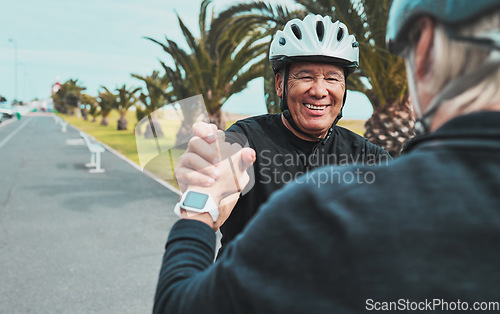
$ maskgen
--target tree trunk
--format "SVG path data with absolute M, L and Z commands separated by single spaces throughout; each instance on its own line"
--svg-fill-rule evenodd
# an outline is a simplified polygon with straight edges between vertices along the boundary
M 383 148 L 391 154 L 391 156 L 395 158 L 399 156 L 404 145 L 407 141 L 414 137 L 415 134 L 414 129 L 415 121 L 413 118 L 410 107 L 409 102 L 407 100 L 403 105 L 398 103 L 382 108 L 376 109 L 371 117 L 367 121 L 365 125 L 366 131 L 365 136 L 370 142 Z
M 144 138 L 149 139 L 158 138 L 162 138 L 164 135 L 162 130 L 160 124 L 157 119 L 153 118 L 150 120 L 148 120 L 146 128 L 144 134 Z
M 212 114 L 209 113 L 209 116 L 210 122 L 216 124 L 219 129 L 224 130 L 225 130 L 225 122 L 222 116 L 222 114 L 220 110 Z
M 117 120 L 117 130 L 127 130 L 128 122 L 126 119 L 127 118 L 121 118 Z
M 104 126 L 108 126 L 109 124 L 107 115 L 105 118 L 103 115 L 100 125 Z
M 181 125 L 176 135 L 176 142 L 175 146 L 180 146 L 184 144 L 187 144 L 193 135 L 192 130 L 192 124 L 185 120 L 183 120 Z
M 117 120 L 117 130 L 127 130 L 128 122 L 126 118 L 126 113 L 120 112 L 120 118 L 121 119 Z
M 136 136 L 140 136 L 142 135 L 142 131 L 140 127 L 141 127 L 142 123 L 140 124 L 138 123 L 135 128 L 135 134 Z
M 140 107 L 136 106 L 136 118 L 138 122 L 135 127 L 135 132 L 138 136 L 142 135 L 142 131 L 141 129 L 146 120 L 143 120 L 144 117 L 146 117 L 146 113 L 144 109 L 143 111 Z

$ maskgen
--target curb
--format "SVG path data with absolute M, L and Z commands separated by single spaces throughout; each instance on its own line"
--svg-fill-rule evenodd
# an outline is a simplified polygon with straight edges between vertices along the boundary
M 5 122 L 0 123 L 0 128 L 4 126 L 9 125 L 11 123 L 15 122 L 16 120 L 12 118 L 11 118 Z

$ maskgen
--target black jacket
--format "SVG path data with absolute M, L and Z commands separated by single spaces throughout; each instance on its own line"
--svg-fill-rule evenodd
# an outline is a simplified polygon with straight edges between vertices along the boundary
M 314 142 L 302 140 L 298 138 L 283 125 L 280 114 L 267 114 L 238 121 L 229 128 L 226 133 L 228 140 L 236 141 L 243 145 L 245 144 L 240 135 L 243 134 L 249 147 L 253 148 L 256 152 L 256 161 L 253 166 L 255 184 L 251 190 L 240 198 L 229 218 L 221 228 L 222 238 L 221 242 L 223 247 L 229 243 L 241 231 L 271 194 L 290 182 L 318 167 L 331 164 L 337 165 L 358 164 L 387 164 L 391 157 L 385 150 L 369 142 L 364 138 L 344 128 L 336 126 L 330 138 L 325 142 Z M 232 132 L 237 132 L 237 138 L 231 136 Z
M 330 184 L 323 185 L 292 183 L 274 194 L 235 241 L 229 245 L 219 260 L 213 265 L 215 237 L 213 231 L 206 225 L 197 221 L 181 220 L 171 230 L 160 275 L 155 302 L 155 313 L 359 313 L 388 308 L 403 310 L 419 306 L 425 312 L 438 313 L 454 307 L 496 306 L 478 302 L 499 302 L 500 276 L 500 249 L 500 112 L 488 112 L 459 117 L 447 123 L 431 135 L 414 141 L 407 154 L 394 161 L 387 167 L 342 167 L 343 173 L 359 171 L 373 174 L 375 182 Z M 327 166 L 314 172 L 315 178 L 340 168 Z

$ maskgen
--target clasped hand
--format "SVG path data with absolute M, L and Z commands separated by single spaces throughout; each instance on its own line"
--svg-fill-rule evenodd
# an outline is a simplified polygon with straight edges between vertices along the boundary
M 187 150 L 184 154 L 180 156 L 175 172 L 176 179 L 182 192 L 188 189 L 204 193 L 210 194 L 219 207 L 219 217 L 213 226 L 216 231 L 225 221 L 229 216 L 237 201 L 242 191 L 249 182 L 250 178 L 246 170 L 252 165 L 255 160 L 255 151 L 250 148 L 244 148 L 240 145 L 236 143 L 232 144 L 225 141 L 225 133 L 217 129 L 216 125 L 200 122 L 193 124 L 193 129 L 194 137 L 189 141 Z

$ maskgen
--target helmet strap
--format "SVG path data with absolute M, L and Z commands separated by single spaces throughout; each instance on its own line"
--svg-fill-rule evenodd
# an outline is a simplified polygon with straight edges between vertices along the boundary
M 428 133 L 428 126 L 424 122 L 422 109 L 420 105 L 420 101 L 419 101 L 417 92 L 413 67 L 410 60 L 413 60 L 414 54 L 411 50 L 409 58 L 405 59 L 406 70 L 408 74 L 407 76 L 408 82 L 408 88 L 409 88 L 413 104 L 413 109 L 414 107 L 417 117 L 415 124 L 415 131 L 416 135 L 420 135 Z
M 286 110 L 288 110 L 287 97 L 288 84 L 287 84 L 289 76 L 290 67 L 290 63 L 287 63 L 285 66 L 285 70 L 283 78 L 283 93 L 281 98 L 280 96 L 279 106 L 281 111 L 283 112 Z
M 454 40 L 467 42 L 476 45 L 482 46 L 488 49 L 500 50 L 500 38 L 499 33 L 500 29 L 496 29 L 481 33 L 474 36 L 464 36 L 457 33 L 447 24 L 445 24 L 444 29 L 448 36 L 450 38 Z

